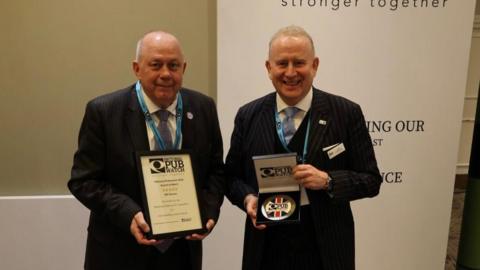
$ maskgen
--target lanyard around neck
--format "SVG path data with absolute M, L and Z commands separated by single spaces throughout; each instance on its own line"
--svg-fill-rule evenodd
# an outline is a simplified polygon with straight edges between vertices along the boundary
M 141 85 L 138 80 L 135 87 L 137 98 L 139 103 L 146 121 L 149 127 L 152 131 L 157 144 L 161 150 L 167 150 L 153 119 L 151 115 L 148 110 L 141 91 Z M 180 150 L 180 142 L 182 134 L 181 133 L 182 118 L 183 112 L 183 104 L 180 92 L 177 95 L 176 121 L 176 126 L 175 139 L 173 149 Z
M 277 111 L 277 107 L 275 104 L 275 111 L 274 109 L 275 114 L 276 126 L 276 130 L 281 143 L 283 147 L 288 153 L 294 152 L 289 149 L 284 135 L 284 131 L 283 127 L 282 122 L 280 119 L 278 109 Z M 300 162 L 303 164 L 306 163 L 306 158 L 308 147 L 308 140 L 310 129 L 310 113 L 307 112 L 308 116 L 307 121 L 307 128 L 304 141 L 303 151 Z

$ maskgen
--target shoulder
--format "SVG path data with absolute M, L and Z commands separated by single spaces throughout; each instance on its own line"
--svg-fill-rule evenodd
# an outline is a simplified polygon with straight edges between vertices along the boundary
M 269 108 L 275 105 L 275 92 L 271 92 L 271 93 L 251 101 L 245 104 L 239 108 L 237 115 L 241 114 L 244 115 L 254 115 L 260 111 L 267 107 Z
M 85 111 L 85 119 L 104 119 L 109 121 L 113 119 L 120 119 L 127 110 L 127 108 L 134 106 L 136 100 L 134 100 L 135 96 L 134 87 L 130 86 L 125 88 L 108 93 L 97 97 L 89 101 L 86 106 Z
M 87 107 L 90 107 L 99 109 L 118 108 L 127 105 L 131 97 L 134 93 L 134 85 L 127 86 L 128 87 L 111 92 L 97 97 L 93 99 L 88 102 Z
M 197 91 L 191 89 L 185 88 L 181 88 L 180 92 L 183 103 L 184 110 L 187 112 L 191 112 L 195 115 L 199 116 L 203 119 L 208 122 L 214 122 L 218 121 L 218 117 L 217 112 L 215 101 L 210 97 Z
M 317 102 L 325 104 L 335 111 L 344 112 L 361 111 L 361 108 L 359 104 L 345 97 L 333 94 L 326 91 L 321 90 L 314 88 L 314 98 Z
M 182 96 L 182 98 L 193 101 L 192 104 L 197 103 L 210 103 L 214 104 L 214 99 L 206 95 L 195 90 L 190 89 L 186 88 L 181 88 L 180 93 Z

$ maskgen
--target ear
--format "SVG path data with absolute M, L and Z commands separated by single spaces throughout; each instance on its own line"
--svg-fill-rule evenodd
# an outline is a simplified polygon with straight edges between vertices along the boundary
M 187 62 L 185 62 L 184 61 L 183 66 L 182 74 L 184 74 L 187 66 Z
M 313 61 L 312 66 L 315 71 L 317 71 L 319 66 L 319 58 L 317 57 L 315 57 Z
M 270 60 L 266 60 L 265 62 L 265 66 L 267 70 L 269 78 L 272 79 L 271 70 L 271 65 L 269 61 Z
M 138 79 L 140 78 L 139 75 L 140 77 L 139 70 L 140 70 L 139 65 L 137 61 L 133 61 L 132 64 L 132 69 L 134 73 Z

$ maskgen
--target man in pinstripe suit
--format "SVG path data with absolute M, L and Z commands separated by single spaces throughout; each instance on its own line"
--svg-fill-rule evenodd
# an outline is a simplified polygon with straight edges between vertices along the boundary
M 78 149 L 74 157 L 74 161 L 68 186 L 74 196 L 91 210 L 84 267 L 88 270 L 136 270 L 159 269 L 182 270 L 200 270 L 202 263 L 202 250 L 201 241 L 206 235 L 193 234 L 184 239 L 162 242 L 147 239 L 145 235 L 150 229 L 144 218 L 141 205 L 140 183 L 135 162 L 135 151 L 179 149 L 189 149 L 192 154 L 192 161 L 196 166 L 196 184 L 201 194 L 201 205 L 207 218 L 206 229 L 211 230 L 218 218 L 224 192 L 223 175 L 223 148 L 216 108 L 212 99 L 199 93 L 182 87 L 182 80 L 186 65 L 178 40 L 171 34 L 159 31 L 148 33 L 138 41 L 133 70 L 138 79 L 137 83 L 120 90 L 96 98 L 88 103 L 80 131 Z M 166 125 L 158 128 L 162 138 L 157 135 L 154 130 L 161 120 Z M 157 148 L 164 142 L 166 147 L 169 140 L 175 147 Z M 154 115 L 158 110 L 165 115 L 163 119 Z
M 243 259 L 243 270 L 272 269 L 305 269 L 350 270 L 355 269 L 354 246 L 354 223 L 349 201 L 377 195 L 382 181 L 377 165 L 371 140 L 367 130 L 360 106 L 344 98 L 313 88 L 312 83 L 319 65 L 319 60 L 316 56 L 312 39 L 301 27 L 290 26 L 280 29 L 272 38 L 269 45 L 269 57 L 265 64 L 276 91 L 249 103 L 240 108 L 237 114 L 229 152 L 226 161 L 229 188 L 228 197 L 232 203 L 247 212 Z M 303 159 L 303 163 L 293 168 L 293 176 L 301 187 L 301 224 L 268 226 L 256 224 L 257 195 L 258 187 L 252 160 L 253 156 L 279 153 L 296 152 Z M 277 130 L 276 126 L 283 126 L 289 106 L 294 108 L 293 122 L 295 127 L 293 136 L 289 140 L 284 127 Z

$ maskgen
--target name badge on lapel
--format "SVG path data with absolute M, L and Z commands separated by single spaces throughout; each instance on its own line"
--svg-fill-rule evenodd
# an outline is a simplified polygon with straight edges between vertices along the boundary
M 327 152 L 329 159 L 332 159 L 346 150 L 344 144 L 342 143 L 339 143 L 323 148 L 323 151 L 327 151 Z

